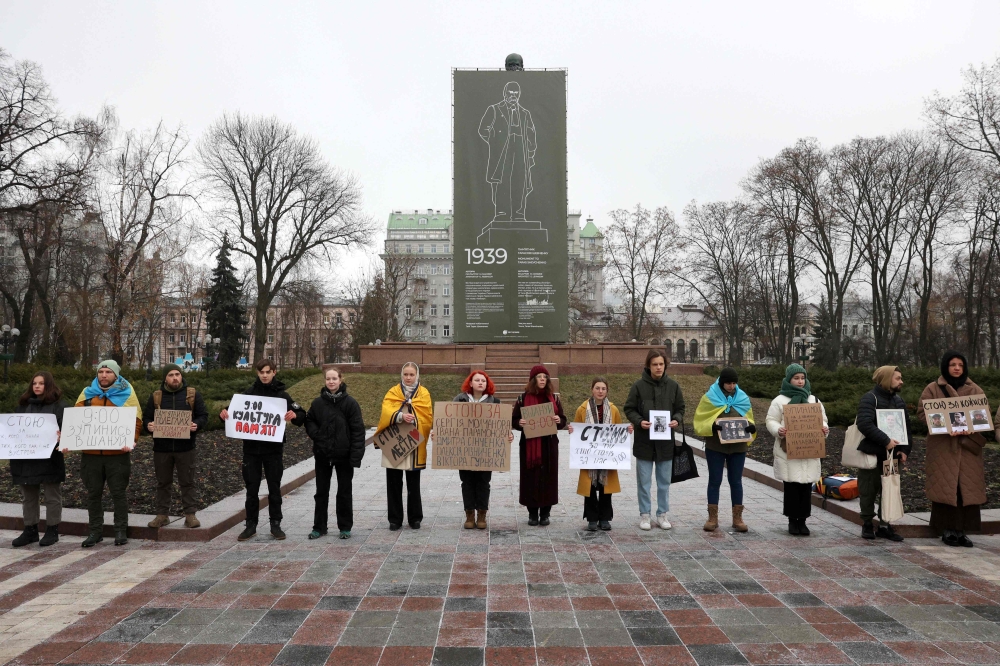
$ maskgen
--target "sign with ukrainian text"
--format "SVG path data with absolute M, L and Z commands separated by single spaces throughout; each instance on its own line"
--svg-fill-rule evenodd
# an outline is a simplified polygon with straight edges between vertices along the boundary
M 59 429 L 56 416 L 52 414 L 30 413 L 19 413 L 15 414 L 0 414 L 0 459 L 45 459 L 50 458 L 57 442 Z
M 232 397 L 228 410 L 229 417 L 226 421 L 226 436 L 235 439 L 263 441 L 281 443 L 284 437 L 285 425 L 284 416 L 288 410 L 287 401 L 283 398 L 237 394 Z
M 73 451 L 120 450 L 133 448 L 135 443 L 137 407 L 90 406 L 68 408 L 64 410 L 63 422 L 60 439 L 60 447 Z
M 495 403 L 449 402 L 436 402 L 434 410 L 433 437 L 431 444 L 431 467 L 437 469 L 450 469 L 506 472 L 510 471 L 512 406 Z

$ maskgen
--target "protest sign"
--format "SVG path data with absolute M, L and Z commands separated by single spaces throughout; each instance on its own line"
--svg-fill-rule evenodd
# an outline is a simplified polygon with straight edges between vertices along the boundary
M 18 414 L 0 414 L 0 459 L 46 459 L 50 457 L 57 442 L 58 423 L 55 414 L 33 414 L 22 413 Z
M 648 419 L 650 423 L 649 436 L 650 440 L 668 440 L 672 439 L 672 434 L 670 426 L 671 416 L 669 410 L 650 410 Z
M 745 443 L 752 441 L 752 436 L 747 430 L 750 421 L 744 417 L 727 417 L 717 419 L 716 423 L 719 425 L 718 436 L 720 443 L 725 444 Z
M 184 410 L 173 410 L 155 409 L 153 435 L 158 439 L 190 439 L 191 435 L 192 412 Z
M 596 424 L 574 423 L 570 439 L 569 469 L 606 469 L 627 470 L 631 469 L 632 447 L 632 437 L 628 430 L 630 424 Z
M 523 436 L 528 439 L 557 434 L 558 427 L 553 404 L 548 401 L 537 405 L 521 407 L 521 417 L 527 421 L 523 428 Z
M 416 425 L 403 422 L 401 423 L 393 423 L 384 429 L 377 432 L 365 442 L 366 446 L 370 443 L 376 446 L 394 467 L 398 465 L 417 448 L 422 441 L 423 437 Z
M 135 438 L 137 407 L 92 406 L 67 408 L 64 411 L 63 422 L 60 439 L 60 447 L 73 451 L 96 450 L 118 450 L 135 447 Z
M 450 402 L 436 402 L 434 408 L 433 434 L 431 454 L 431 467 L 435 469 L 452 469 L 508 472 L 510 468 L 512 406 L 495 403 Z
M 804 459 L 825 457 L 825 436 L 822 430 L 823 426 L 822 406 L 817 403 L 808 403 L 804 404 L 784 404 L 784 424 L 787 431 L 785 438 L 788 459 Z
M 901 409 L 876 409 L 876 415 L 877 427 L 891 439 L 896 440 L 899 444 L 904 446 L 909 444 L 907 435 L 905 410 Z
M 284 416 L 288 410 L 288 404 L 284 398 L 237 394 L 232 397 L 228 410 L 230 416 L 226 421 L 226 436 L 230 438 L 282 443 L 284 437 L 285 423 Z
M 942 434 L 980 432 L 987 432 L 994 429 L 988 397 L 982 393 L 968 396 L 924 400 L 922 404 L 930 434 Z

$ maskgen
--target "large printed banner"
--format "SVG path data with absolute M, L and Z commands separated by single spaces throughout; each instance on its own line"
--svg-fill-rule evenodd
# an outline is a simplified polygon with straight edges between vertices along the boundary
M 598 424 L 572 423 L 573 431 L 570 436 L 570 450 L 569 469 L 606 469 L 627 470 L 631 469 L 632 448 L 632 435 L 628 432 L 629 424 Z
M 508 472 L 510 468 L 512 406 L 497 403 L 437 402 L 434 407 L 434 418 L 431 463 L 431 468 Z
M 568 336 L 566 136 L 566 71 L 457 71 L 453 72 L 454 237 L 455 337 L 457 342 L 565 342 Z
M 98 450 L 118 450 L 135 447 L 137 407 L 92 406 L 67 408 L 64 410 L 63 423 L 60 438 L 60 447 L 75 451 Z
M 58 424 L 55 414 L 34 414 L 20 413 L 18 414 L 0 414 L 0 459 L 47 459 L 51 456 L 57 442 Z
M 288 410 L 287 401 L 283 398 L 237 394 L 232 397 L 228 410 L 229 418 L 225 421 L 227 437 L 236 439 L 266 441 L 279 443 L 283 441 L 285 428 L 284 416 Z

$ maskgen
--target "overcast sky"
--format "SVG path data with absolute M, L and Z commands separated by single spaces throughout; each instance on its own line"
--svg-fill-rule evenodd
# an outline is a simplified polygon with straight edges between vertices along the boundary
M 18 59 L 37 60 L 66 112 L 95 114 L 104 103 L 116 107 L 124 128 L 183 123 L 194 139 L 225 110 L 276 115 L 317 140 L 331 163 L 355 173 L 364 185 L 366 210 L 383 221 L 392 208 L 451 208 L 450 85 L 451 67 L 501 67 L 508 52 L 522 53 L 527 68 L 566 67 L 569 71 L 569 206 L 606 224 L 608 211 L 620 207 L 668 205 L 678 215 L 688 201 L 736 197 L 740 180 L 760 158 L 771 156 L 800 137 L 813 136 L 828 146 L 853 138 L 922 127 L 922 100 L 935 89 L 953 93 L 960 85 L 962 68 L 1000 57 L 1000 1 L 866 2 L 593 3 L 365 2 L 4 2 L 0 14 L 0 44 Z

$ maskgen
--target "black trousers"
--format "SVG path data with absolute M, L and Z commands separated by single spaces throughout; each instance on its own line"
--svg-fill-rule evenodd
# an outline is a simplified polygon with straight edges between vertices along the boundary
M 259 516 L 259 492 L 262 479 L 266 479 L 268 491 L 268 508 L 270 521 L 280 522 L 283 516 L 281 511 L 282 499 L 280 490 L 283 471 L 283 453 L 263 454 L 255 454 L 244 452 L 242 467 L 242 473 L 246 488 L 246 499 L 245 504 L 247 524 L 257 525 Z
M 811 516 L 811 506 L 812 484 L 808 483 L 794 483 L 786 481 L 783 484 L 784 499 L 783 504 L 783 513 L 787 518 L 802 519 L 807 518 Z
M 335 507 L 338 530 L 350 532 L 353 526 L 352 484 L 354 468 L 349 462 L 335 464 L 323 455 L 314 455 L 316 475 L 316 486 L 314 518 L 313 529 L 324 535 L 328 530 L 328 521 L 329 499 L 333 471 L 336 470 L 337 482 L 336 502 Z
M 479 510 L 487 511 L 489 507 L 492 471 L 459 470 L 459 475 L 461 482 L 464 510 L 469 511 Z
M 602 484 L 592 484 L 590 496 L 584 498 L 584 518 L 589 522 L 595 522 L 603 520 L 609 521 L 613 519 L 612 495 L 605 492 Z
M 404 510 L 402 497 L 404 470 L 391 469 L 387 468 L 386 472 L 388 509 L 388 519 L 390 524 L 402 525 L 404 517 Z M 422 503 L 420 493 L 420 469 L 405 471 L 407 494 L 406 515 L 410 525 L 423 519 Z
M 550 517 L 551 505 L 546 506 L 536 507 L 527 507 L 529 514 L 529 518 Z

